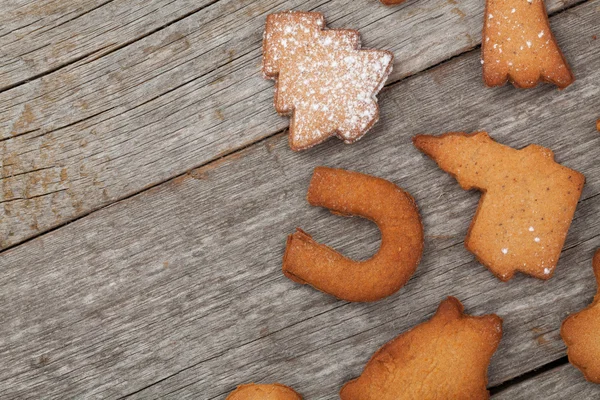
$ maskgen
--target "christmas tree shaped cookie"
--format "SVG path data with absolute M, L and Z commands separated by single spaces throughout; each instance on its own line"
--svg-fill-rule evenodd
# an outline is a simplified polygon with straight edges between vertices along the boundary
M 490 396 L 486 389 L 488 364 L 502 337 L 502 320 L 494 314 L 476 317 L 463 314 L 463 306 L 456 298 L 450 297 L 441 303 L 433 318 L 402 334 L 382 347 L 370 360 L 359 378 L 349 382 L 341 389 L 340 396 L 341 400 L 387 400 L 420 399 L 486 399 Z
M 540 80 L 552 83 L 561 88 L 567 87 L 574 81 L 574 77 L 551 31 L 543 0 L 487 0 L 482 38 L 482 57 L 484 82 L 489 86 L 501 86 L 509 80 L 518 88 L 530 88 L 536 86 Z
M 466 247 L 501 280 L 510 280 L 517 270 L 543 280 L 551 277 L 557 264 L 569 228 L 582 191 L 585 179 L 580 173 L 556 163 L 552 151 L 534 144 L 520 150 L 514 149 L 495 142 L 484 132 L 473 134 L 451 133 L 438 137 L 426 135 L 414 137 L 415 146 L 436 161 L 441 168 L 456 178 L 463 189 L 468 190 L 475 188 L 483 192 L 479 205 L 465 241 Z
M 325 30 L 325 19 L 321 14 L 312 12 L 284 12 L 267 16 L 263 42 L 263 71 L 266 77 L 276 81 L 275 106 L 278 113 L 291 116 L 289 146 L 294 150 L 302 150 L 315 145 L 335 135 L 349 144 L 361 138 L 378 119 L 379 110 L 375 96 L 383 86 L 392 68 L 393 56 L 391 52 L 375 50 L 360 50 L 359 32 L 352 30 Z

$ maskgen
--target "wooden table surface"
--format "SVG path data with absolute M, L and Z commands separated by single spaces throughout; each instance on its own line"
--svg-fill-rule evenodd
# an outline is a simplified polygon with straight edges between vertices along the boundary
M 294 387 L 308 399 L 334 399 L 343 383 L 359 375 L 372 353 L 396 335 L 431 317 L 440 301 L 450 294 L 459 298 L 471 314 L 498 313 L 504 320 L 504 337 L 489 367 L 489 386 L 494 399 L 599 399 L 600 387 L 588 383 L 567 361 L 559 330 L 562 319 L 589 304 L 596 290 L 591 267 L 592 254 L 600 243 L 600 136 L 595 127 L 600 106 L 600 0 L 550 0 L 547 5 L 554 33 L 578 80 L 564 92 L 545 84 L 531 90 L 483 87 L 479 54 L 484 0 L 409 0 L 398 7 L 386 7 L 374 0 L 5 0 L 0 3 L 0 372 L 0 398 L 223 399 L 239 383 L 277 381 Z M 506 284 L 498 281 L 462 245 L 480 194 L 466 191 L 410 144 L 415 134 L 487 130 L 498 141 L 517 148 L 534 142 L 554 150 L 558 162 L 583 172 L 588 179 L 555 276 L 546 282 L 519 275 Z M 331 27 L 360 29 L 365 47 L 393 50 L 395 57 L 394 71 L 380 96 L 381 120 L 363 140 L 349 147 L 336 139 L 297 154 L 288 149 L 286 131 L 289 120 L 278 116 L 273 107 L 273 83 L 261 77 L 261 39 L 266 14 L 287 9 L 323 11 Z M 349 304 L 288 280 L 280 272 L 286 236 L 298 226 L 347 255 L 364 260 L 377 250 L 380 238 L 376 226 L 362 219 L 337 217 L 307 204 L 305 196 L 312 169 L 320 164 L 373 174 L 397 183 L 415 196 L 423 217 L 426 237 L 424 258 L 410 282 L 397 294 L 374 304 Z

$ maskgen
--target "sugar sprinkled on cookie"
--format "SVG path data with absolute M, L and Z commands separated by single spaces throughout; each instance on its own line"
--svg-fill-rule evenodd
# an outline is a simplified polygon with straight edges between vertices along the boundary
M 493 141 L 484 131 L 477 134 L 451 133 L 438 137 L 423 135 L 415 137 L 414 142 L 416 147 L 434 159 L 442 169 L 455 177 L 464 190 L 474 189 L 482 190 L 483 195 L 465 241 L 466 247 L 501 280 L 510 280 L 517 270 L 540 279 L 547 279 L 552 276 L 560 255 L 582 191 L 585 179 L 580 173 L 556 163 L 550 150 L 533 144 L 519 151 Z
M 487 0 L 483 31 L 482 50 L 483 75 L 485 83 L 489 86 L 499 86 L 504 84 L 509 80 L 518 88 L 528 88 L 536 86 L 540 80 L 552 83 L 561 88 L 569 86 L 574 80 L 573 75 L 551 32 L 543 0 Z
M 302 150 L 313 146 L 335 135 L 347 143 L 351 143 L 361 138 L 378 119 L 379 113 L 376 96 L 383 86 L 392 69 L 393 54 L 387 51 L 373 50 L 361 50 L 359 32 L 352 30 L 326 30 L 323 14 L 311 12 L 284 12 L 268 15 L 263 42 L 263 71 L 266 77 L 276 81 L 275 108 L 280 114 L 291 115 L 290 132 L 290 145 L 293 150 Z

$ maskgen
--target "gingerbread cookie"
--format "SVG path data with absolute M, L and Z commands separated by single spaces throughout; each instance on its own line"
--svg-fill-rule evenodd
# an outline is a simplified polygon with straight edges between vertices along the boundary
M 596 383 L 600 383 L 600 250 L 598 250 L 595 255 L 593 262 L 594 271 L 599 289 L 591 305 L 579 312 L 569 316 L 563 323 L 561 329 L 561 335 L 568 348 L 568 357 L 570 362 L 579 369 L 581 370 L 587 380 Z
M 361 376 L 343 386 L 340 392 L 340 400 L 387 400 L 418 399 L 486 399 L 490 396 L 486 389 L 488 365 L 502 337 L 502 320 L 494 314 L 476 317 L 463 314 L 463 306 L 456 298 L 450 297 L 441 303 L 433 318 L 402 334 L 378 350 L 367 364 Z
M 424 135 L 413 138 L 415 146 L 435 160 L 442 169 L 455 177 L 464 190 L 475 188 L 483 192 L 477 212 L 470 227 L 465 243 L 467 249 L 472 253 L 501 280 L 508 281 L 517 270 L 543 280 L 550 278 L 553 274 L 584 185 L 585 177 L 578 172 L 562 166 L 554 161 L 554 155 L 551 150 L 533 144 L 519 151 L 493 141 L 484 131 L 476 134 L 449 133 L 439 137 Z
M 407 0 L 380 0 L 382 4 L 387 5 L 397 5 L 402 3 L 406 1 Z
M 530 88 L 535 86 L 541 81 L 552 83 L 562 89 L 567 87 L 574 81 L 574 77 L 551 31 L 543 0 L 487 0 L 482 38 L 482 52 L 483 74 L 484 80 L 487 86 L 503 86 L 509 79 L 517 88 Z
M 302 150 L 318 144 L 335 134 L 347 143 L 351 143 L 361 138 L 378 119 L 379 111 L 375 95 L 380 91 L 392 69 L 393 54 L 387 51 L 371 50 L 360 50 L 359 32 L 352 30 L 325 30 L 325 20 L 322 14 L 313 12 L 284 12 L 268 15 L 263 40 L 263 70 L 265 77 L 276 80 L 275 107 L 278 113 L 291 116 L 289 137 L 290 147 L 294 150 Z
M 240 386 L 228 396 L 226 400 L 302 400 L 301 396 L 289 387 L 279 384 L 247 384 Z
M 377 254 L 367 261 L 357 262 L 345 257 L 331 248 L 316 242 L 310 236 L 299 229 L 288 238 L 282 269 L 286 277 L 303 284 L 309 284 L 317 289 L 347 301 L 364 302 L 376 301 L 395 293 L 405 284 L 414 272 L 420 260 L 423 250 L 423 229 L 416 204 L 410 195 L 389 181 L 363 174 L 318 166 L 315 170 L 309 187 L 307 199 L 311 205 L 329 208 L 333 213 L 346 216 L 357 215 L 371 220 L 377 224 L 381 232 L 381 246 Z

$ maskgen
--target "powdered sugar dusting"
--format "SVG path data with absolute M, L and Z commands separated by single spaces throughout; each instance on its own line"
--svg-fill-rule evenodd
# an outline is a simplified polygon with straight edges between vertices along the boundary
M 487 12 L 484 25 L 483 35 L 486 39 L 483 43 L 484 77 L 487 84 L 492 86 L 501 85 L 510 79 L 517 87 L 533 87 L 541 80 L 549 81 L 561 87 L 566 87 L 573 81 L 573 77 L 559 49 L 550 32 L 543 0 L 509 0 L 503 1 L 487 0 Z
M 306 148 L 316 144 L 335 134 L 349 143 L 359 139 L 377 121 L 378 109 L 375 96 L 383 86 L 391 70 L 393 57 L 390 52 L 374 50 L 360 50 L 358 32 L 350 30 L 324 30 L 324 18 L 320 13 L 285 12 L 268 16 L 263 45 L 263 71 L 266 77 L 277 80 L 275 103 L 278 112 L 288 115 L 293 114 L 290 129 L 292 147 L 298 149 Z

